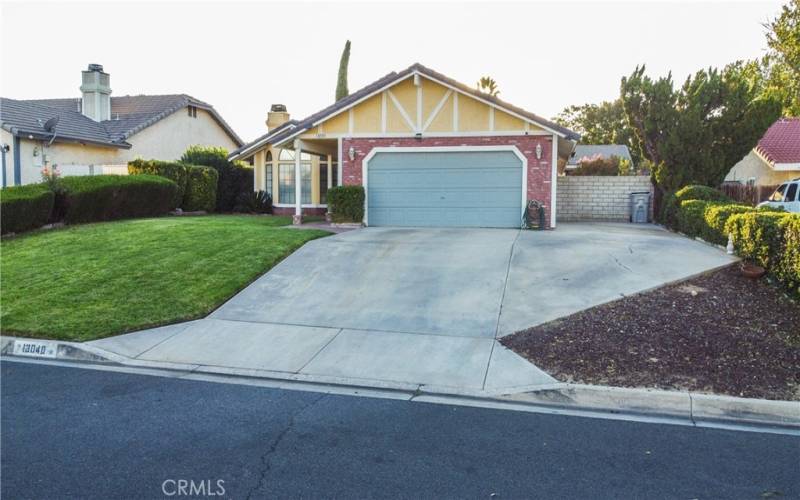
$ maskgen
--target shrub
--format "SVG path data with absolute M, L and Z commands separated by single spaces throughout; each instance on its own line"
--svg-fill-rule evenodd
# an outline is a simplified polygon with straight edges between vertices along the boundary
M 272 199 L 270 194 L 265 191 L 250 192 L 242 193 L 239 197 L 235 211 L 246 213 L 272 213 Z
M 365 194 L 363 186 L 338 186 L 332 188 L 327 191 L 327 199 L 333 222 L 363 222 Z
M 800 293 L 800 214 L 781 212 L 755 211 L 731 216 L 726 225 L 725 230 L 732 234 L 736 251 L 741 256 L 754 261 L 769 270 L 771 274 L 796 294 Z
M 691 237 L 695 237 L 702 236 L 705 225 L 705 212 L 711 202 L 700 200 L 686 200 L 681 203 L 676 218 L 676 229 Z
M 700 185 L 691 185 L 680 189 L 676 192 L 667 194 L 664 199 L 662 204 L 660 218 L 662 223 L 668 227 L 676 229 L 678 223 L 677 219 L 680 208 L 683 201 L 692 200 L 714 201 L 732 203 L 733 201 L 724 194 L 719 191 L 709 187 Z
M 782 246 L 780 255 L 772 271 L 773 275 L 790 289 L 795 294 L 800 296 L 800 215 L 795 214 L 784 217 L 779 223 L 782 234 Z
M 160 176 L 143 174 L 130 176 L 107 175 L 66 177 L 62 181 L 64 192 L 57 195 L 56 202 L 64 216 L 64 222 L 70 224 L 74 223 L 110 220 L 125 218 L 154 216 L 163 214 L 172 209 L 177 188 L 175 182 Z
M 223 148 L 219 147 L 191 146 L 183 155 L 181 159 L 184 163 L 211 167 L 217 170 L 219 176 L 218 181 L 216 210 L 226 212 L 233 211 L 236 206 L 240 194 L 252 191 L 253 181 L 253 169 L 242 162 L 232 162 L 227 159 L 228 152 Z
M 177 188 L 172 207 L 170 208 L 182 207 L 184 197 L 186 189 L 188 175 L 187 166 L 182 163 L 157 160 L 145 160 L 139 158 L 128 163 L 128 172 L 132 175 L 147 174 L 160 176 L 171 180 L 176 184 Z
M 206 167 L 186 165 L 187 178 L 185 194 L 181 204 L 181 208 L 186 211 L 201 211 L 212 212 L 215 210 L 217 198 L 218 172 L 214 169 L 210 167 Z
M 50 220 L 54 204 L 54 193 L 46 184 L 33 184 L 0 189 L 0 232 L 4 233 L 13 232 L 17 233 L 37 228 L 47 224 Z
M 732 215 L 751 212 L 755 210 L 753 207 L 745 205 L 724 203 L 718 203 L 711 202 L 712 204 L 708 205 L 705 211 L 704 218 L 706 227 L 704 232 L 703 239 L 712 243 L 723 245 L 727 244 L 728 238 L 725 228 L 727 221 Z
M 571 171 L 569 175 L 584 176 L 615 176 L 620 175 L 620 158 L 616 156 L 612 156 L 608 158 L 604 158 L 598 155 L 589 158 L 581 159 L 577 168 Z

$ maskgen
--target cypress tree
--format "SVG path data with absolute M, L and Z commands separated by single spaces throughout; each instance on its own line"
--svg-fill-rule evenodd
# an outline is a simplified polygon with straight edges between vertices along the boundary
M 336 101 L 348 96 L 349 92 L 348 90 L 347 77 L 351 42 L 347 40 L 341 56 L 338 75 L 335 97 Z

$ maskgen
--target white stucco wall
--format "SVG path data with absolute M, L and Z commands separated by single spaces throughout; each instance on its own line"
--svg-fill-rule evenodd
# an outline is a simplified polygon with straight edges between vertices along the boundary
M 773 186 L 785 181 L 800 177 L 800 170 L 786 171 L 777 171 L 773 169 L 756 154 L 752 150 L 744 158 L 735 165 L 731 169 L 725 178 L 725 182 L 734 182 L 747 183 L 748 179 L 755 178 L 755 185 Z
M 50 165 L 57 165 L 63 176 L 74 175 L 127 174 L 127 162 L 138 157 L 149 159 L 178 160 L 185 150 L 192 145 L 221 146 L 230 151 L 238 146 L 208 112 L 198 109 L 196 118 L 190 117 L 185 107 L 127 139 L 133 147 L 126 149 L 57 142 L 47 148 L 44 142 L 20 138 L 20 145 L 22 185 L 41 181 L 42 151 Z M 13 155 L 15 154 L 13 136 L 3 129 L 2 142 L 11 145 L 11 151 L 6 156 L 7 185 L 14 185 Z

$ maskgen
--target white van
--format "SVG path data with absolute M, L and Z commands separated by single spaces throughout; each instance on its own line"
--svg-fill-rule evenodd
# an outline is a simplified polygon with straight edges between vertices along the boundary
M 765 201 L 759 204 L 758 207 L 765 206 L 782 207 L 788 212 L 800 213 L 800 177 L 781 184 L 771 196 Z

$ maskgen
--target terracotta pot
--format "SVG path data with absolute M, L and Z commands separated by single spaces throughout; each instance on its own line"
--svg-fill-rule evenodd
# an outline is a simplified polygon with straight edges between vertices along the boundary
M 754 264 L 748 263 L 743 263 L 740 268 L 742 275 L 748 278 L 753 279 L 759 279 L 765 274 L 766 270 L 762 267 Z

